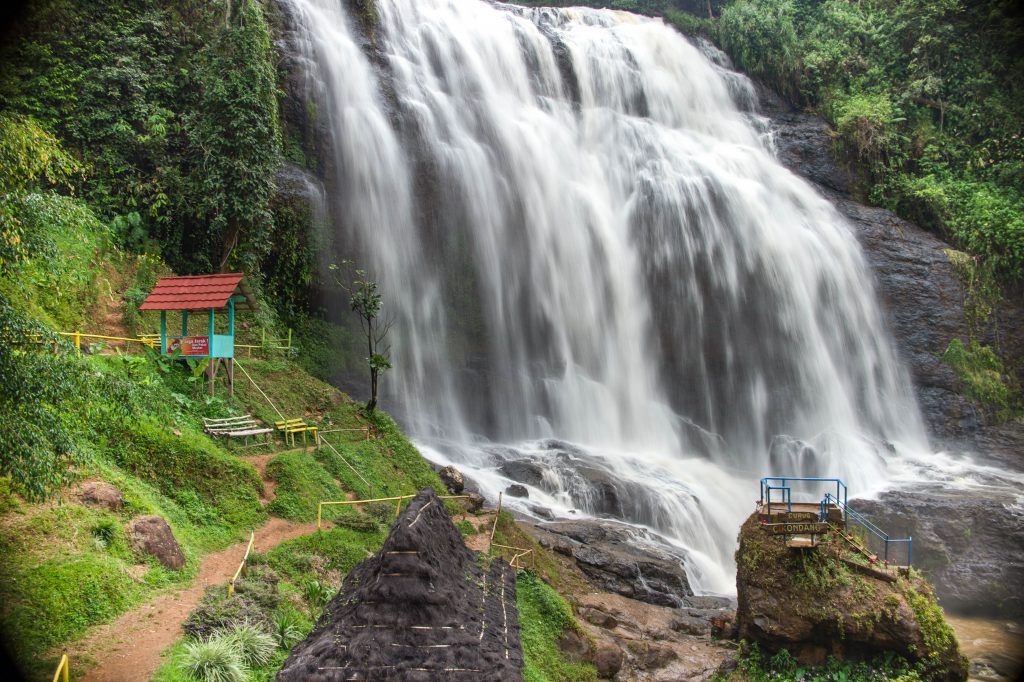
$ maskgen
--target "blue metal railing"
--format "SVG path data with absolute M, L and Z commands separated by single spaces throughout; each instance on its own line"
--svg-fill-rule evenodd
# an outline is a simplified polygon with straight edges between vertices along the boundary
M 841 479 L 835 478 L 803 477 L 766 477 L 761 479 L 760 500 L 761 504 L 766 504 L 770 514 L 772 502 L 772 490 L 782 490 L 787 512 L 792 512 L 792 486 L 786 484 L 793 482 L 822 482 L 835 483 L 836 489 L 835 500 L 842 499 L 844 504 L 840 507 L 844 510 L 844 522 L 845 520 L 845 504 L 848 494 L 847 487 Z
M 847 524 L 852 523 L 863 528 L 869 533 L 869 537 L 873 536 L 883 543 L 883 559 L 888 562 L 890 554 L 890 544 L 907 544 L 907 565 L 912 565 L 912 537 L 902 538 L 892 538 L 868 519 L 848 506 L 845 500 L 841 502 L 829 493 L 821 500 L 821 520 L 826 520 L 828 506 L 833 505 L 842 510 L 844 514 L 844 520 Z

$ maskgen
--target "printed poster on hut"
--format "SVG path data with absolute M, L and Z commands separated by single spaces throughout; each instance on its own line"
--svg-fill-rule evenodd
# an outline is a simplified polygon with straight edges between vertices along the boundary
M 190 336 L 188 337 L 180 337 L 168 339 L 167 353 L 172 354 L 179 353 L 183 356 L 207 356 L 209 353 L 209 336 Z

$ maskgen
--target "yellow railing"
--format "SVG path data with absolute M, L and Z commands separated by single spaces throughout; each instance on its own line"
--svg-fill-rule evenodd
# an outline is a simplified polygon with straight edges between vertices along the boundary
M 358 428 L 344 428 L 330 429 L 326 430 L 322 429 L 320 431 L 321 436 L 326 433 L 345 432 L 360 432 L 364 434 L 364 440 L 370 440 L 370 429 L 366 424 Z
M 319 501 L 317 508 L 317 529 L 320 530 L 322 522 L 322 509 L 324 506 L 365 504 L 375 502 L 388 502 L 392 501 L 396 502 L 396 519 L 400 514 L 402 501 L 414 498 L 415 494 L 380 498 L 356 500 L 334 501 Z M 438 499 L 468 499 L 470 495 L 442 495 Z
M 130 342 L 138 343 L 146 346 L 151 349 L 155 349 L 158 341 L 151 338 L 144 337 L 140 338 L 112 336 L 86 333 L 78 331 L 72 332 L 57 332 L 60 336 L 69 337 L 76 350 L 77 355 L 81 355 L 81 342 L 83 338 L 88 339 L 95 339 Z M 39 344 L 42 340 L 39 335 L 30 335 L 29 338 Z
M 62 682 L 69 682 L 69 660 L 67 655 L 65 652 L 62 656 L 58 666 L 53 676 L 53 682 L 58 682 L 59 679 Z
M 515 553 L 508 564 L 514 568 L 522 568 L 525 567 L 516 563 L 519 559 L 527 555 L 533 555 L 530 559 L 536 559 L 532 549 L 505 545 L 493 542 L 501 511 L 503 499 L 503 493 L 499 492 L 499 498 L 494 521 L 488 543 L 488 555 L 492 547 L 513 550 Z
M 265 329 L 261 333 L 261 344 L 242 344 L 236 343 L 234 348 L 244 349 L 248 349 L 248 355 L 251 356 L 254 349 L 263 350 L 279 350 L 286 351 L 286 355 L 293 350 L 292 339 L 292 330 L 288 329 L 287 341 L 286 345 L 282 345 L 281 340 L 271 338 L 269 345 L 267 338 Z
M 508 564 L 514 568 L 525 568 L 525 565 L 521 564 L 516 565 L 518 560 L 530 554 L 533 560 L 533 550 L 529 548 L 525 548 L 510 546 L 492 542 L 490 546 L 514 551 L 513 557 Z
M 233 595 L 235 590 L 235 583 L 246 567 L 246 563 L 252 550 L 254 542 L 254 532 L 252 532 L 248 546 L 239 566 L 235 573 L 229 581 L 227 587 L 227 596 L 229 597 Z

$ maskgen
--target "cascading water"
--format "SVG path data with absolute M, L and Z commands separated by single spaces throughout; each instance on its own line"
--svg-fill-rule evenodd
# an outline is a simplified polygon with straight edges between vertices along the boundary
M 557 513 L 609 514 L 650 528 L 688 550 L 690 582 L 700 590 L 731 592 L 733 539 L 762 474 L 840 475 L 856 491 L 877 487 L 900 450 L 923 450 L 926 442 L 915 405 L 876 306 L 871 279 L 854 237 L 832 206 L 776 161 L 749 82 L 657 20 L 587 9 L 530 9 L 468 0 L 380 0 L 372 47 L 363 50 L 338 0 L 292 0 L 312 89 L 332 137 L 339 241 L 366 262 L 398 319 L 389 399 L 400 404 L 426 455 L 456 463 L 493 496 L 513 479 L 530 485 L 530 500 L 516 502 L 524 512 L 539 504 Z

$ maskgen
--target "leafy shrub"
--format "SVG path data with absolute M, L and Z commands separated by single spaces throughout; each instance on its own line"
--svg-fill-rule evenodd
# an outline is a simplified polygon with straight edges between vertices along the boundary
M 803 666 L 785 648 L 773 653 L 763 650 L 755 643 L 741 641 L 737 656 L 738 670 L 749 682 L 768 682 L 772 680 L 792 680 L 802 682 L 832 682 L 839 679 L 848 682 L 881 682 L 892 680 L 900 682 L 920 682 L 922 676 L 903 659 L 893 654 L 888 654 L 871 661 L 839 661 L 831 657 L 821 666 Z
M 235 587 L 235 592 L 254 602 L 266 611 L 271 611 L 279 605 L 281 598 L 277 587 L 279 578 L 273 570 L 264 566 L 254 566 L 249 569 L 248 573 L 237 581 Z
M 312 611 L 317 614 L 323 611 L 335 594 L 336 590 L 318 580 L 310 580 L 303 584 L 303 596 Z
M 236 643 L 229 638 L 216 636 L 208 639 L 190 642 L 185 645 L 185 651 L 182 661 L 182 667 L 191 678 L 204 682 L 246 682 L 246 668 Z
M 261 627 L 244 622 L 221 633 L 218 637 L 227 640 L 239 655 L 245 665 L 249 667 L 260 667 L 265 665 L 270 661 L 276 650 L 276 642 L 274 636 Z
M 289 649 L 295 644 L 304 638 L 308 629 L 308 620 L 289 605 L 276 610 L 272 615 L 273 633 L 278 645 L 281 649 Z
M 247 623 L 270 630 L 269 618 L 260 604 L 245 595 L 236 593 L 230 597 L 226 597 L 222 587 L 210 588 L 199 605 L 188 617 L 182 625 L 183 631 L 189 636 L 199 639 L 211 637 L 218 631 L 228 629 L 238 624 Z
M 840 136 L 840 144 L 849 156 L 864 161 L 876 162 L 884 157 L 893 135 L 891 124 L 896 115 L 892 102 L 886 94 L 857 93 L 849 96 L 842 95 L 832 102 L 832 116 Z
M 120 532 L 120 525 L 113 519 L 105 518 L 96 523 L 90 530 L 92 536 L 95 542 L 100 549 L 105 549 L 111 545 Z
M 365 505 L 365 513 L 383 527 L 388 529 L 392 525 L 396 517 L 396 504 L 385 502 L 373 502 Z
M 786 95 L 794 96 L 798 94 L 800 64 L 798 39 L 794 24 L 795 6 L 791 0 L 736 0 L 725 7 L 715 28 L 715 38 L 740 68 L 754 75 L 776 83 Z

